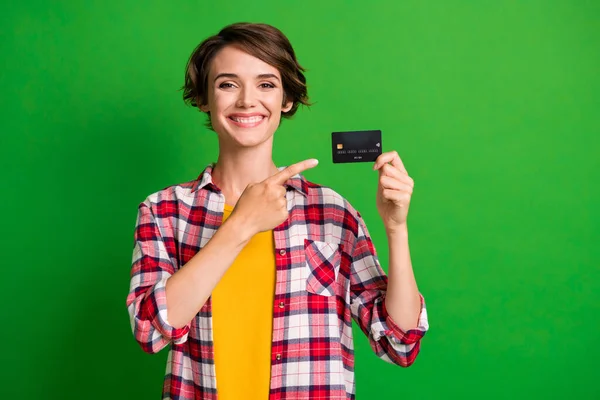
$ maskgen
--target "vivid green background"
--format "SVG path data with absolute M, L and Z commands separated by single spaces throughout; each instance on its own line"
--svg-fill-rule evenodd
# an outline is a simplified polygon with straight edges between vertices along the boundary
M 276 133 L 275 160 L 280 166 L 311 157 L 320 158 L 320 167 L 305 173 L 310 180 L 335 188 L 364 215 L 383 263 L 387 262 L 386 238 L 375 207 L 376 176 L 369 164 L 333 165 L 330 157 L 331 130 L 382 129 L 384 150 L 397 149 L 416 184 L 410 215 L 411 250 L 418 283 L 427 301 L 431 326 L 415 365 L 405 370 L 377 360 L 363 335 L 356 331 L 357 398 L 362 399 L 452 399 L 599 398 L 600 316 L 599 174 L 600 94 L 600 3 L 596 1 L 378 1 L 228 2 L 123 0 L 103 2 L 34 1 L 5 3 L 1 14 L 1 82 L 2 260 L 2 399 L 159 399 L 167 352 L 152 356 L 142 352 L 132 337 L 125 305 L 137 205 L 147 195 L 166 186 L 193 178 L 217 156 L 215 135 L 204 128 L 202 115 L 181 102 L 184 64 L 195 45 L 228 23 L 239 21 L 266 22 L 276 25 L 289 36 L 307 73 L 313 107 L 301 110 Z

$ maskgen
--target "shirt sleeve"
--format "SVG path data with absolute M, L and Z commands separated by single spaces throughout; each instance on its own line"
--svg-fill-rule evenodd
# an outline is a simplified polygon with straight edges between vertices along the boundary
M 139 207 L 134 236 L 134 247 L 132 261 L 130 288 L 126 301 L 133 333 L 135 338 L 145 352 L 152 353 L 157 353 L 171 342 L 178 344 L 186 342 L 190 325 L 177 329 L 170 325 L 168 321 L 166 298 L 166 281 L 175 271 L 175 267 L 165 245 L 165 239 L 162 235 L 155 217 L 147 203 L 142 203 Z
M 416 328 L 405 332 L 396 324 L 388 313 L 385 306 L 385 298 L 388 279 L 381 267 L 374 247 L 363 219 L 358 215 L 358 234 L 352 250 L 352 260 L 350 278 L 351 304 L 352 317 L 366 335 L 373 350 L 379 357 L 387 362 L 407 367 L 413 363 L 419 353 L 421 339 L 429 328 L 424 298 L 420 293 L 421 303 L 421 309 Z

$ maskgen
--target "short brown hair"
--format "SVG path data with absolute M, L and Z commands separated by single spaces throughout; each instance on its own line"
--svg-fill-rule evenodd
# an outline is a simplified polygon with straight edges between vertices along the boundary
M 217 34 L 206 39 L 195 48 L 190 57 L 186 66 L 185 83 L 182 88 L 184 102 L 195 107 L 206 104 L 208 97 L 208 76 L 211 63 L 217 53 L 226 46 L 234 46 L 278 69 L 281 75 L 284 94 L 283 101 L 284 106 L 289 100 L 293 102 L 292 108 L 287 112 L 283 112 L 282 116 L 288 118 L 294 115 L 300 104 L 309 105 L 306 81 L 304 74 L 305 70 L 297 61 L 293 48 L 287 37 L 278 29 L 270 25 L 259 23 L 235 23 L 224 28 Z

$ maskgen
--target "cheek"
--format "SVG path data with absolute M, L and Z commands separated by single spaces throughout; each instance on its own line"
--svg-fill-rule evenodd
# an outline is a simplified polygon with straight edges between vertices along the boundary
M 274 125 L 278 126 L 280 122 L 281 118 L 281 113 L 275 113 L 271 115 L 270 119 L 270 123 L 273 125 Z
M 211 102 L 210 107 L 213 112 L 217 112 L 223 108 L 223 97 L 219 95 L 214 95 L 214 93 L 211 97 Z
M 210 101 L 210 107 L 213 112 L 221 112 L 225 110 L 235 104 L 236 99 L 234 94 L 221 91 L 219 92 L 214 92 L 209 95 Z
M 280 115 L 282 111 L 283 105 L 283 96 L 279 95 L 280 96 L 274 96 L 268 100 L 269 108 L 272 112 L 274 114 Z

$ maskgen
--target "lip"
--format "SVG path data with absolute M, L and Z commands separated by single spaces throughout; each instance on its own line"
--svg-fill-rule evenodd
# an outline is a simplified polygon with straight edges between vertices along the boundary
M 239 127 L 246 128 L 252 128 L 257 126 L 264 122 L 267 118 L 267 116 L 261 113 L 233 113 L 235 114 L 230 114 L 227 118 L 231 124 Z M 254 117 L 263 117 L 257 121 L 251 122 L 246 123 L 234 120 L 233 118 L 251 118 Z

